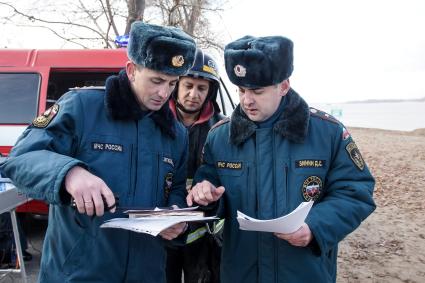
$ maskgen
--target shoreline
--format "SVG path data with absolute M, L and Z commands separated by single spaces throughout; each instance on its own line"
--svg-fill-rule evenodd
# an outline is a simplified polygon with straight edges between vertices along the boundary
M 419 128 L 412 130 L 399 130 L 383 129 L 379 128 L 363 127 L 349 126 L 345 126 L 348 128 L 346 129 L 359 130 L 367 130 L 379 132 L 386 132 L 391 133 L 391 132 L 395 133 L 411 135 L 418 136 L 425 136 L 425 128 Z

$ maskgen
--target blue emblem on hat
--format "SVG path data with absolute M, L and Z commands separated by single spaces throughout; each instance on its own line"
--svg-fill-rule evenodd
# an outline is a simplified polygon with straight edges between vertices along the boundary
M 117 36 L 114 41 L 120 49 L 122 47 L 127 47 L 129 38 L 129 35 L 119 35 L 121 36 Z

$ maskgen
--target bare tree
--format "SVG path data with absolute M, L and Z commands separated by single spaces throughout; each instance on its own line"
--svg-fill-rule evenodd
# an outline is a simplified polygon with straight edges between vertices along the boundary
M 195 38 L 200 46 L 204 48 L 214 48 L 220 50 L 224 49 L 221 41 L 217 39 L 217 33 L 213 29 L 211 19 L 219 16 L 223 11 L 223 7 L 227 1 L 211 0 L 150 0 L 149 10 L 157 11 L 161 16 L 162 20 L 161 24 L 166 25 L 179 27 Z
M 129 34 L 130 29 L 131 25 L 134 21 L 143 21 L 144 12 L 145 10 L 146 4 L 144 0 L 128 0 L 127 2 L 128 12 L 127 23 L 126 25 L 124 34 Z
M 222 49 L 221 43 L 213 37 L 209 17 L 216 15 L 222 11 L 219 7 L 221 1 L 203 0 L 108 0 L 85 1 L 81 0 L 73 1 L 51 0 L 38 1 L 34 0 L 21 1 L 11 0 L 0 0 L 0 10 L 4 10 L 0 18 L 0 24 L 12 24 L 16 26 L 46 29 L 66 42 L 74 44 L 84 48 L 97 48 L 101 46 L 105 48 L 116 48 L 115 38 L 119 35 L 128 34 L 131 25 L 134 21 L 139 20 L 159 24 L 176 26 L 181 28 L 194 37 L 202 47 L 213 47 L 217 49 Z
M 34 27 L 46 29 L 65 41 L 86 48 L 103 46 L 105 48 L 115 48 L 114 39 L 119 34 L 120 26 L 129 17 L 125 10 L 127 1 L 123 0 L 73 1 L 32 1 L 1 1 L 0 4 L 1 9 L 8 8 L 8 13 L 0 19 L 3 24 L 11 24 L 23 27 Z M 139 2 L 146 2 L 143 0 Z

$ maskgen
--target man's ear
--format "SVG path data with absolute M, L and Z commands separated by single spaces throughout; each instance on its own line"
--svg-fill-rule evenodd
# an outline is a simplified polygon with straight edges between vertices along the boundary
M 126 73 L 128 78 L 130 82 L 134 82 L 135 78 L 135 75 L 136 67 L 134 63 L 130 61 L 127 61 L 126 66 Z
M 286 95 L 288 92 L 290 88 L 290 84 L 289 79 L 287 79 L 283 81 L 279 84 L 280 92 L 280 94 L 282 97 Z

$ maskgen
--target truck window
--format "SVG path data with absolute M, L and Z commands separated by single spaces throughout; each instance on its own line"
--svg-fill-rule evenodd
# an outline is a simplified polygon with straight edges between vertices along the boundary
M 80 87 L 97 86 L 104 86 L 107 78 L 112 75 L 117 74 L 119 70 L 115 70 L 103 71 L 96 70 L 82 69 L 83 70 L 74 71 L 52 70 L 49 77 L 48 89 L 47 94 L 46 109 L 53 105 L 62 95 L 69 91 L 70 88 Z
M 0 124 L 29 124 L 37 115 L 38 103 L 37 105 L 40 87 L 40 75 L 36 73 L 0 73 Z

